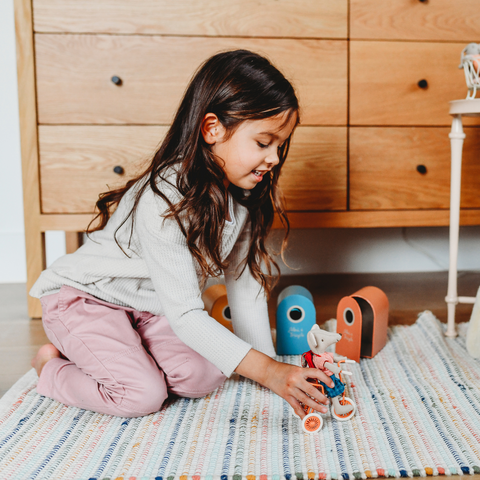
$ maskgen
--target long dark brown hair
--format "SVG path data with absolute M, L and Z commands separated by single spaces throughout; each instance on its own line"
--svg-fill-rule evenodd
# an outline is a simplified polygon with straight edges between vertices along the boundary
M 131 211 L 117 230 L 131 217 L 131 231 L 132 235 L 135 213 L 141 196 L 148 186 L 170 206 L 163 217 L 175 219 L 186 238 L 188 248 L 200 266 L 204 282 L 210 276 L 219 276 L 228 265 L 222 259 L 221 244 L 227 209 L 225 175 L 221 166 L 201 134 L 202 121 L 207 113 L 215 114 L 230 136 L 244 120 L 265 119 L 286 112 L 286 123 L 293 117 L 299 122 L 299 104 L 292 85 L 266 58 L 247 50 L 236 50 L 216 54 L 202 65 L 192 79 L 186 91 L 167 135 L 146 170 L 121 188 L 102 193 L 96 203 L 98 213 L 87 229 L 88 233 L 103 229 L 123 196 L 135 184 L 140 181 Z M 278 266 L 265 244 L 276 212 L 285 228 L 285 235 L 281 250 L 283 255 L 289 230 L 289 224 L 278 182 L 281 169 L 286 159 L 290 144 L 290 136 L 278 150 L 279 162 L 263 180 L 251 190 L 247 191 L 230 184 L 228 188 L 234 199 L 248 209 L 251 231 L 251 239 L 248 254 L 243 267 L 249 266 L 252 274 L 263 287 L 268 294 L 273 283 L 273 268 L 279 273 Z M 174 205 L 158 187 L 158 182 L 173 165 L 178 169 L 176 184 L 181 200 Z

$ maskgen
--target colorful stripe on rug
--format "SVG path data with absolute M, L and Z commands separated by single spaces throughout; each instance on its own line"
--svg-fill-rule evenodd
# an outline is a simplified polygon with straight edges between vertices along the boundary
M 173 399 L 157 413 L 139 418 L 113 417 L 66 406 L 36 393 L 37 376 L 33 370 L 20 380 L 0 401 L 0 479 L 128 480 L 348 480 L 383 477 L 405 477 L 480 473 L 480 362 L 471 358 L 466 351 L 464 334 L 452 339 L 444 337 L 444 326 L 429 312 L 423 312 L 413 326 L 397 326 L 389 329 L 387 346 L 372 359 L 365 359 L 349 368 L 353 373 L 347 389 L 357 405 L 357 412 L 351 421 L 339 422 L 327 414 L 321 431 L 315 434 L 305 434 L 298 419 L 284 400 L 252 381 L 233 375 L 222 387 L 203 399 Z M 299 356 L 278 357 L 285 362 L 299 365 Z

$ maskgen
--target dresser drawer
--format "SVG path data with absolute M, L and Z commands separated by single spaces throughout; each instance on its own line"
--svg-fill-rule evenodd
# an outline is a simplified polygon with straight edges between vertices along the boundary
M 39 124 L 166 124 L 170 123 L 190 78 L 200 64 L 214 53 L 225 50 L 243 48 L 266 54 L 296 86 L 303 107 L 302 120 L 304 124 L 346 125 L 347 112 L 347 42 L 342 40 L 312 40 L 182 37 L 96 35 L 50 35 L 36 34 L 36 53 L 37 91 Z M 111 81 L 114 75 L 122 80 L 120 87 Z
M 346 210 L 347 204 L 347 127 L 298 127 L 295 133 L 287 160 L 283 168 L 279 183 L 287 199 L 287 210 L 294 211 Z
M 480 29 L 480 10 L 478 0 L 440 0 L 430 1 L 408 0 L 350 0 L 350 34 L 352 39 L 381 39 L 404 40 L 423 40 L 465 42 L 478 41 Z
M 448 209 L 450 194 L 450 151 L 449 128 L 406 127 L 402 128 L 386 127 L 353 127 L 349 131 L 350 150 L 350 210 L 441 209 Z M 466 137 L 463 155 L 461 201 L 462 208 L 480 208 L 480 128 L 465 128 Z M 423 165 L 427 173 L 420 173 Z
M 42 213 L 92 213 L 99 194 L 108 190 L 120 187 L 128 180 L 140 172 L 145 163 L 149 161 L 166 133 L 168 127 L 148 126 L 74 126 L 39 126 L 39 146 Z M 124 173 L 119 175 L 112 170 L 117 166 L 123 167 Z
M 39 126 L 39 143 L 42 213 L 92 213 L 99 194 L 122 185 L 141 171 L 150 160 L 167 131 L 167 127 L 147 126 L 49 126 Z M 279 183 L 287 197 L 287 205 L 290 210 L 341 210 L 346 208 L 346 127 L 299 127 L 296 131 L 294 140 Z M 125 174 L 119 175 L 112 170 L 117 166 L 121 166 Z
M 183 0 L 179 1 L 165 0 L 109 0 L 33 0 L 34 16 L 34 31 L 39 32 L 103 33 L 233 36 L 332 38 L 346 38 L 348 26 L 347 14 L 348 0 L 297 0 L 293 2 L 289 0 L 202 0 Z
M 467 91 L 463 70 L 458 69 L 462 48 L 462 44 L 442 43 L 395 42 L 382 42 L 352 41 L 350 47 L 350 124 L 356 125 L 448 125 L 452 122 L 449 113 L 449 101 L 466 97 Z M 479 124 L 479 119 L 466 119 L 465 124 Z M 426 81 L 426 85 L 419 84 L 421 80 Z

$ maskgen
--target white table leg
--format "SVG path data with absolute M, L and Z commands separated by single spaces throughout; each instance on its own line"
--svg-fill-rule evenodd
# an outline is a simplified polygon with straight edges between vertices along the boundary
M 457 285 L 457 272 L 459 229 L 460 205 L 461 175 L 462 155 L 463 143 L 465 136 L 463 131 L 461 115 L 455 115 L 453 118 L 451 131 L 449 135 L 451 146 L 451 175 L 450 198 L 450 216 L 449 239 L 449 250 L 450 254 L 449 259 L 448 288 L 446 299 L 448 310 L 448 322 L 446 336 L 453 337 L 457 336 L 455 325 L 455 307 L 458 302 Z

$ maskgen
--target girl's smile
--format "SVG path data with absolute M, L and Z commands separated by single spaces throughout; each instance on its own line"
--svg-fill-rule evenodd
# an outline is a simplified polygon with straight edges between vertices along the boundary
M 226 176 L 226 187 L 231 183 L 240 188 L 247 189 L 253 189 L 279 162 L 278 150 L 290 136 L 296 124 L 296 115 L 292 115 L 289 120 L 288 117 L 290 112 L 286 111 L 278 115 L 264 119 L 243 121 L 230 137 L 226 130 L 215 115 L 210 113 L 205 116 L 202 131 L 205 141 L 211 145 L 211 151 L 217 156 Z
M 263 178 L 263 175 L 269 170 L 265 171 L 261 171 L 255 170 L 252 172 L 256 179 L 256 180 L 260 182 Z

